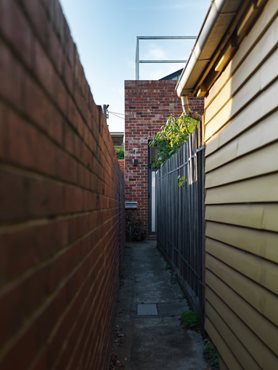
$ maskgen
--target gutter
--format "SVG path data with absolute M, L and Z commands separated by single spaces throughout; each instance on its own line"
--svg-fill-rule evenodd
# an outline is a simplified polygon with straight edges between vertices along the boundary
M 254 15 L 259 13 L 263 5 L 267 0 L 233 0 L 212 0 L 211 4 L 189 59 L 184 69 L 176 87 L 178 97 L 192 94 L 199 97 L 204 97 L 212 83 L 219 75 L 236 50 L 239 43 L 248 27 L 244 27 L 245 29 L 239 37 L 238 30 L 238 23 L 248 14 L 248 18 L 254 18 Z M 249 17 L 249 10 L 251 10 L 252 17 Z M 246 24 L 250 25 L 249 20 Z
M 223 3 L 227 0 L 212 0 L 211 4 L 206 17 L 199 34 L 196 42 L 193 49 L 188 61 L 183 71 L 179 80 L 176 88 L 178 97 L 182 97 L 184 87 L 196 64 L 198 60 L 202 50 L 214 25 L 217 18 L 220 14 Z
M 267 0 L 231 0 L 212 0 L 211 4 L 189 59 L 176 86 L 177 95 L 181 98 L 188 95 L 193 95 L 199 97 L 205 97 L 210 87 L 222 72 L 235 53 L 245 35 L 249 32 L 252 26 L 261 13 L 263 8 L 267 2 Z M 188 109 L 188 102 L 183 101 L 184 110 Z

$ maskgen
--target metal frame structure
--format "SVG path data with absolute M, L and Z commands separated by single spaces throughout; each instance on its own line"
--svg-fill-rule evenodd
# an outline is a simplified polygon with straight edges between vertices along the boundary
M 185 63 L 188 61 L 184 60 L 141 60 L 139 56 L 139 44 L 140 40 L 194 40 L 198 37 L 194 36 L 137 36 L 136 45 L 135 69 L 135 71 L 136 77 L 135 75 L 136 80 L 139 80 L 139 65 L 143 63 Z

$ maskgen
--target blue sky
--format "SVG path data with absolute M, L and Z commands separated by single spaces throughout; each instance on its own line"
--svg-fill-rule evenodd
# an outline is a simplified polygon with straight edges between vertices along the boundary
M 73 38 L 77 45 L 81 60 L 96 103 L 100 105 L 109 104 L 109 111 L 124 114 L 124 80 L 135 79 L 135 58 L 136 36 L 166 36 L 197 35 L 199 31 L 211 1 L 209 0 L 80 0 L 60 0 L 71 30 Z M 189 55 L 194 41 L 140 41 L 140 59 L 186 59 Z M 140 79 L 158 79 L 184 66 L 182 65 L 156 64 L 152 65 L 140 65 Z M 111 131 L 124 131 L 124 120 L 111 114 L 108 123 Z

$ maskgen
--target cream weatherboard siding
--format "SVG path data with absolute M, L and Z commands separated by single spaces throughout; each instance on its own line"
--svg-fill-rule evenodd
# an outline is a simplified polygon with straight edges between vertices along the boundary
M 216 344 L 221 356 L 221 368 L 233 370 L 239 369 L 254 370 L 258 369 L 271 370 L 278 370 L 278 265 L 278 103 L 278 19 L 277 14 L 278 0 L 270 0 L 267 4 L 248 35 L 244 38 L 235 55 L 218 79 L 211 88 L 205 100 L 205 108 L 206 174 L 205 178 L 206 198 L 206 237 L 205 280 L 206 284 L 205 325 L 207 331 Z

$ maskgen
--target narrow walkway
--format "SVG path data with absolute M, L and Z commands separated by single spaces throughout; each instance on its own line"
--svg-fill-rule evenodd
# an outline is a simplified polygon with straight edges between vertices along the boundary
M 192 331 L 187 331 L 182 328 L 179 320 L 181 313 L 189 309 L 181 289 L 171 274 L 166 263 L 155 246 L 154 242 L 146 243 L 128 243 L 125 251 L 124 262 L 116 322 L 113 353 L 119 360 L 116 369 L 137 370 L 203 370 L 207 368 L 202 356 L 202 341 L 200 335 Z

